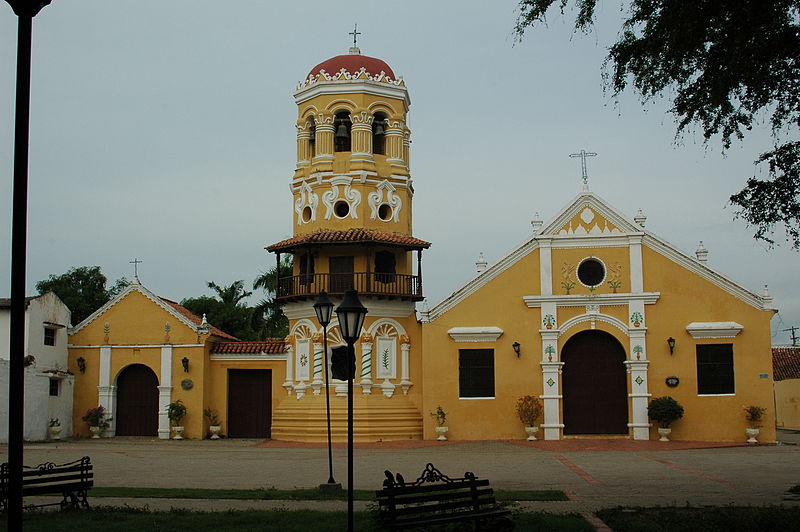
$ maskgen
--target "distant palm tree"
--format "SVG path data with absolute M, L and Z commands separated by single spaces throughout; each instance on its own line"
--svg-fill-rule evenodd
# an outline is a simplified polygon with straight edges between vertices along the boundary
M 237 280 L 230 285 L 221 287 L 212 281 L 207 282 L 208 287 L 214 290 L 221 301 L 226 305 L 233 307 L 239 306 L 240 301 L 253 294 L 244 290 L 244 280 Z
M 253 290 L 263 289 L 267 296 L 258 303 L 254 308 L 252 327 L 259 339 L 264 340 L 268 338 L 284 338 L 288 333 L 288 321 L 282 310 L 282 305 L 276 298 L 278 283 L 279 278 L 291 276 L 293 265 L 292 256 L 285 256 L 281 263 L 263 273 L 256 278 L 253 284 Z

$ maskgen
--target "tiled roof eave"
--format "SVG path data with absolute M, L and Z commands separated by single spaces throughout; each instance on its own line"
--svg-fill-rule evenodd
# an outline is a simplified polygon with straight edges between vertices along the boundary
M 271 252 L 306 247 L 345 245 L 359 244 L 364 245 L 381 245 L 411 249 L 428 249 L 432 244 L 408 235 L 404 235 L 366 230 L 359 230 L 354 236 L 352 231 L 320 231 L 295 237 L 267 246 L 266 250 Z

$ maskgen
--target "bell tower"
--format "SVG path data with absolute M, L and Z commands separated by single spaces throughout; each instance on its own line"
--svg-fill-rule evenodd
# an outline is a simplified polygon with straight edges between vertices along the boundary
M 422 300 L 422 251 L 431 244 L 412 235 L 412 205 L 414 191 L 409 169 L 410 131 L 406 122 L 411 101 L 404 83 L 383 60 L 360 54 L 359 48 L 351 47 L 348 54 L 333 57 L 313 67 L 293 93 L 297 107 L 297 161 L 291 181 L 293 237 L 266 247 L 281 263 L 281 256 L 293 255 L 293 272 L 278 279 L 277 295 L 290 322 L 289 357 L 284 387 L 294 403 L 283 402 L 275 413 L 274 438 L 320 441 L 326 433 L 312 434 L 320 412 L 312 407 L 315 397 L 329 392 L 346 398 L 346 384 L 333 380 L 330 391 L 324 388 L 322 330 L 316 319 L 312 303 L 323 290 L 337 306 L 346 290 L 355 289 L 368 312 L 360 342 L 356 344 L 357 368 L 355 399 L 372 413 L 378 400 L 392 399 L 377 418 L 371 413 L 370 429 L 356 438 L 362 441 L 421 438 L 421 390 L 414 388 L 414 374 L 421 382 L 421 363 L 413 348 L 419 349 L 421 333 L 416 318 L 415 303 Z M 335 318 L 328 328 L 328 355 L 343 343 Z M 296 428 L 297 417 L 306 420 L 305 429 Z M 398 421 L 393 425 L 385 416 L 392 414 Z

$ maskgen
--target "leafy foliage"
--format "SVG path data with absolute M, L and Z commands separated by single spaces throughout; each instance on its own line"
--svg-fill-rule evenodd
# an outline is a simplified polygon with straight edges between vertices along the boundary
M 124 278 L 118 279 L 113 287 L 106 289 L 107 278 L 103 274 L 99 266 L 83 266 L 70 268 L 66 273 L 59 275 L 50 275 L 48 279 L 37 282 L 35 286 L 40 295 L 48 291 L 54 292 L 65 304 L 70 309 L 72 323 L 76 325 L 81 322 L 108 301 L 127 287 L 128 281 Z
M 285 256 L 280 264 L 268 270 L 254 280 L 253 290 L 263 289 L 267 297 L 261 300 L 254 308 L 253 321 L 253 328 L 258 339 L 263 340 L 270 338 L 284 338 L 288 333 L 288 320 L 282 310 L 282 305 L 276 298 L 278 283 L 278 278 L 292 276 L 293 262 L 291 256 Z
M 227 333 L 244 340 L 254 340 L 255 336 L 251 324 L 253 309 L 244 305 L 243 300 L 253 294 L 244 289 L 244 280 L 238 280 L 226 286 L 221 286 L 213 282 L 208 282 L 207 286 L 216 292 L 216 297 L 206 296 L 183 299 L 180 304 L 199 317 L 205 314 L 208 322 Z
M 800 147 L 796 141 L 786 141 L 785 137 L 795 136 L 800 125 L 800 25 L 800 0 L 707 0 L 692 2 L 680 0 L 629 0 L 617 42 L 608 49 L 607 63 L 613 67 L 606 81 L 616 96 L 631 84 L 645 102 L 667 93 L 674 94 L 671 111 L 676 117 L 678 135 L 691 125 L 700 127 L 706 140 L 719 136 L 724 150 L 730 149 L 732 139 L 742 139 L 762 117 L 767 117 L 772 129 L 774 149 L 761 155 L 755 164 L 768 163 L 769 180 L 749 179 L 745 188 L 729 199 L 738 208 L 737 215 L 756 228 L 755 238 L 772 243 L 775 224 L 782 224 L 793 247 L 800 250 Z M 570 0 L 520 0 L 520 13 L 514 30 L 520 39 L 528 28 L 546 22 L 545 13 L 556 3 L 563 13 Z M 577 11 L 574 28 L 585 33 L 591 32 L 597 0 L 575 0 Z
M 669 396 L 665 396 L 652 399 L 648 405 L 648 417 L 654 421 L 658 422 L 661 428 L 669 428 L 670 424 L 683 417 L 684 409 L 675 399 Z

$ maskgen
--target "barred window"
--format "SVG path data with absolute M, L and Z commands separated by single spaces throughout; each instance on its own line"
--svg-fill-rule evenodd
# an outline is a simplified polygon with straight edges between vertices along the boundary
M 696 346 L 698 395 L 723 394 L 735 394 L 735 388 L 733 358 L 733 344 L 707 344 Z
M 459 354 L 459 397 L 495 397 L 494 366 L 494 349 L 460 349 Z

